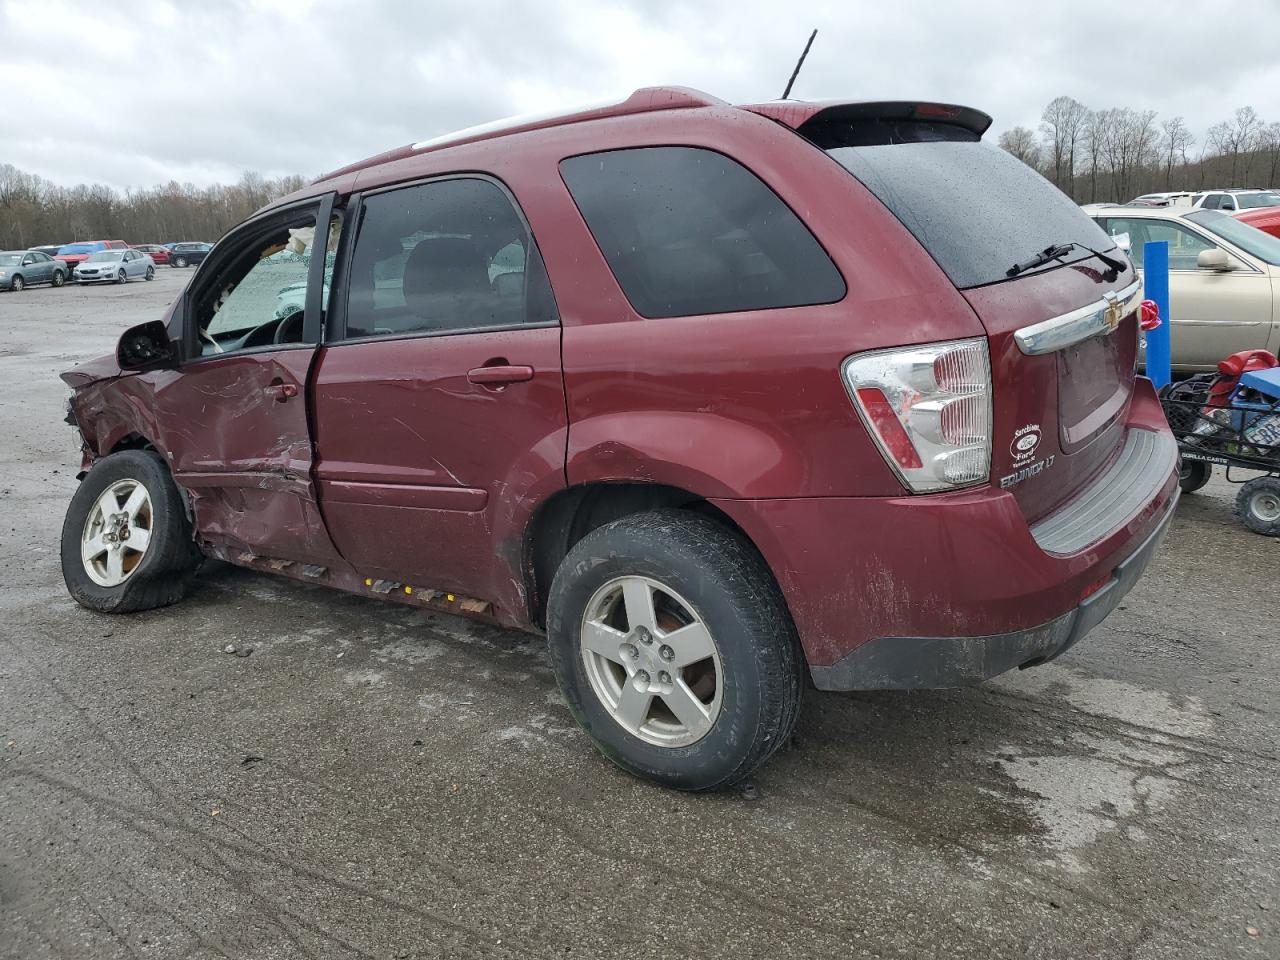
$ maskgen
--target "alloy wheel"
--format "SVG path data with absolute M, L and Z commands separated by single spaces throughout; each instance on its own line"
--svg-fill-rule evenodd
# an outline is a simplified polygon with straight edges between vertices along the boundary
M 124 582 L 138 569 L 150 545 L 153 531 L 153 511 L 150 496 L 145 487 L 136 480 L 126 479 L 112 484 L 98 499 L 90 510 L 81 538 L 81 556 L 85 571 L 92 581 L 102 587 L 114 587 Z
M 581 627 L 581 652 L 592 691 L 615 721 L 630 733 L 652 745 L 682 748 L 699 740 L 711 730 L 721 710 L 723 671 L 718 649 L 708 628 L 689 603 L 664 584 L 643 576 L 625 576 L 611 580 L 599 588 L 586 606 Z

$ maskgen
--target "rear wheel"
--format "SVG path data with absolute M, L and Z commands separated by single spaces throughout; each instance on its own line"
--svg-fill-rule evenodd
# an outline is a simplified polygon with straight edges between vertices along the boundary
M 52 286 L 56 288 L 61 287 L 65 282 L 65 274 L 61 271 L 55 271 L 52 280 Z
M 14 292 L 21 292 L 25 287 L 25 281 L 21 275 L 14 275 L 10 281 L 10 289 Z
M 579 723 L 604 754 L 628 772 L 675 788 L 700 791 L 726 788 L 750 774 L 791 735 L 800 702 L 802 661 L 789 613 L 769 570 L 750 545 L 715 521 L 683 510 L 662 510 L 628 516 L 594 530 L 572 548 L 557 572 L 549 595 L 547 628 L 552 660 L 562 692 Z
M 174 259 L 174 267 L 184 268 L 189 264 L 186 258 L 181 256 Z
M 1257 533 L 1274 537 L 1280 537 L 1280 478 L 1272 477 L 1258 477 L 1244 484 L 1237 495 L 1236 506 L 1237 515 L 1245 526 Z
M 1183 492 L 1192 493 L 1202 488 L 1208 482 L 1212 475 L 1212 468 L 1209 463 L 1201 461 L 1188 461 L 1184 460 L 1181 465 L 1179 483 Z
M 86 608 L 101 612 L 122 613 L 168 605 L 184 596 L 200 558 L 181 497 L 160 457 L 150 451 L 128 450 L 107 456 L 95 464 L 71 500 L 63 526 L 61 541 L 61 563 L 64 580 L 73 599 Z

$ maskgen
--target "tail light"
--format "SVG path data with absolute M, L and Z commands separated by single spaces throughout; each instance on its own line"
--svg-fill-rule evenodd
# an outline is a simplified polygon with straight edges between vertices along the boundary
M 851 398 L 889 465 L 912 492 L 948 490 L 984 482 L 989 477 L 992 422 L 991 376 L 986 339 L 974 339 L 869 352 L 847 358 L 841 371 Z

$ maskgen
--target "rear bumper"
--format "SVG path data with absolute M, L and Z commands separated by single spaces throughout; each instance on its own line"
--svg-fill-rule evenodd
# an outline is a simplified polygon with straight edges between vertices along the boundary
M 1053 515 L 1030 525 L 1010 492 L 989 486 L 956 493 L 888 498 L 814 498 L 712 501 L 751 537 L 771 567 L 787 601 L 817 687 L 825 689 L 943 688 L 980 681 L 1014 667 L 1058 655 L 1100 622 L 1142 574 L 1168 526 L 1178 494 L 1176 449 L 1153 390 L 1136 390 L 1126 422 L 1127 440 L 1113 464 L 1079 495 Z
M 1104 620 L 1140 579 L 1163 540 L 1171 523 L 1178 495 L 1176 490 L 1159 524 L 1135 552 L 1118 564 L 1106 585 L 1090 595 L 1074 609 L 1041 625 L 997 635 L 977 637 L 880 638 L 866 643 L 830 666 L 810 666 L 816 688 L 824 690 L 953 688 L 979 683 L 1012 669 L 1049 661 L 1062 654 Z

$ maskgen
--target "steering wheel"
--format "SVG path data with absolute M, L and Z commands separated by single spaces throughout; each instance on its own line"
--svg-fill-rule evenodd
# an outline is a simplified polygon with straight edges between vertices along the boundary
M 302 339 L 304 312 L 297 309 L 280 320 L 275 329 L 273 340 L 274 344 L 281 344 L 298 342 Z

